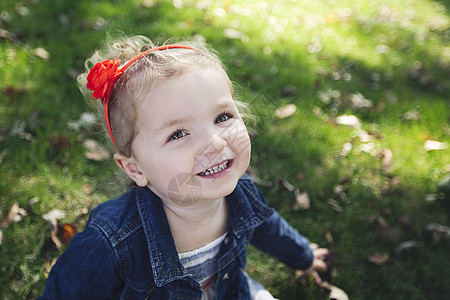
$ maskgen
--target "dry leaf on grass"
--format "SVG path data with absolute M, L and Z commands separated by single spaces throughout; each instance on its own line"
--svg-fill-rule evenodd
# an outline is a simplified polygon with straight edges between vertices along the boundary
M 20 208 L 18 204 L 16 203 L 14 203 L 11 208 L 6 218 L 2 220 L 1 225 L 1 226 L 6 228 L 7 227 L 12 223 L 19 222 L 26 216 L 27 216 L 27 211 L 24 209 Z
M 438 141 L 430 140 L 426 140 L 424 144 L 424 149 L 426 152 L 434 150 L 443 150 L 448 148 L 448 144 L 447 143 L 443 143 Z
M 373 106 L 373 104 L 371 100 L 365 98 L 361 93 L 356 93 L 358 94 L 353 94 L 350 96 L 350 100 L 352 108 L 355 109 L 372 108 Z
M 353 127 L 357 129 L 361 128 L 362 124 L 361 123 L 357 117 L 353 115 L 343 115 L 336 118 L 336 123 L 340 125 L 344 125 Z
M 395 250 L 398 255 L 404 255 L 412 253 L 416 248 L 417 250 L 417 246 L 416 242 L 412 241 L 406 241 L 402 243 L 395 249 Z
M 52 241 L 55 245 L 58 250 L 61 250 L 62 246 L 62 243 L 58 236 L 58 219 L 61 219 L 65 217 L 65 212 L 58 209 L 54 209 L 49 212 L 43 215 L 42 214 L 42 218 L 48 221 L 51 225 L 50 237 Z
M 425 240 L 427 244 L 433 247 L 435 247 L 443 243 L 447 244 L 447 246 L 450 246 L 450 227 L 445 226 L 437 223 L 433 223 L 426 225 L 424 235 Z
M 321 287 L 330 291 L 330 293 L 328 297 L 328 299 L 333 300 L 347 300 L 349 299 L 347 294 L 341 289 L 325 281 L 321 283 Z
M 374 254 L 370 255 L 368 259 L 370 263 L 371 263 L 375 265 L 380 266 L 389 260 L 389 253 L 383 252 L 385 253 L 375 252 Z
M 288 104 L 278 108 L 275 110 L 275 114 L 278 118 L 283 119 L 293 115 L 296 112 L 297 108 L 295 104 Z
M 305 192 L 300 193 L 300 192 L 297 188 L 294 193 L 295 193 L 295 199 L 292 207 L 294 211 L 305 210 L 309 210 L 310 208 L 310 202 L 309 195 Z
M 373 137 L 367 132 L 363 130 L 359 129 L 358 131 L 357 129 L 357 136 L 359 137 L 360 141 L 365 143 L 368 142 L 372 141 L 373 139 Z
M 294 192 L 295 190 L 294 184 L 293 186 L 289 181 L 288 182 L 285 178 L 281 178 L 279 181 L 280 185 L 285 189 L 290 192 Z
M 65 212 L 61 210 L 57 209 L 54 209 L 43 215 L 42 214 L 42 218 L 50 222 L 57 221 L 55 220 L 61 219 L 65 217 Z
M 343 209 L 341 205 L 339 205 L 339 204 L 336 200 L 329 198 L 331 199 L 328 199 L 327 203 L 330 205 L 333 210 L 340 213 L 343 212 Z
M 383 264 L 389 260 L 389 254 L 385 252 L 386 253 L 382 253 L 376 252 L 369 256 L 368 259 L 369 262 L 378 266 L 379 266 Z
M 332 234 L 327 230 L 323 230 L 325 231 L 323 232 L 328 243 L 331 245 L 335 242 L 334 241 Z
M 77 233 L 77 229 L 76 225 L 70 223 L 66 223 L 58 226 L 58 229 L 57 236 L 62 243 L 67 245 L 69 244 L 72 237 Z
M 35 55 L 45 60 L 49 59 L 50 55 L 48 51 L 41 47 L 39 47 L 34 50 L 34 55 Z
M 96 141 L 91 139 L 85 139 L 83 143 L 84 146 L 87 151 L 85 153 L 85 157 L 88 159 L 96 161 L 102 161 L 106 160 L 110 158 L 110 154 L 106 149 L 106 148 L 101 145 Z
M 381 159 L 383 165 L 383 169 L 386 173 L 391 168 L 393 160 L 393 156 L 392 151 L 387 148 L 382 148 L 378 154 L 378 155 Z
M 339 154 L 340 156 L 344 156 L 344 157 L 348 155 L 351 151 L 353 146 L 352 143 L 348 142 L 346 143 L 345 143 Z

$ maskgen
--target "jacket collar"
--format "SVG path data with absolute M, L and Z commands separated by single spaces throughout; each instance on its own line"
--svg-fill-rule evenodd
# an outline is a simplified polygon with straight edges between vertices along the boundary
M 160 287 L 174 280 L 189 277 L 183 270 L 182 266 L 179 261 L 175 245 L 165 213 L 160 198 L 147 188 L 142 188 L 137 190 L 136 195 L 136 202 L 147 243 L 155 284 Z M 273 213 L 273 209 L 270 208 L 258 198 L 258 192 L 246 174 L 239 180 L 235 189 L 227 198 L 230 209 L 229 231 L 237 236 L 246 231 L 251 230 L 259 225 L 269 218 Z

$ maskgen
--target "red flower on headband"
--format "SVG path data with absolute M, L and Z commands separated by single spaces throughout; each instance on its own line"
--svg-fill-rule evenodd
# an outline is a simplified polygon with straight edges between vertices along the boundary
M 90 71 L 87 78 L 87 88 L 93 91 L 93 99 L 101 99 L 102 103 L 108 98 L 115 83 L 118 78 L 123 72 L 117 69 L 120 63 L 120 59 L 115 59 L 113 60 L 106 60 L 101 63 L 97 63 Z

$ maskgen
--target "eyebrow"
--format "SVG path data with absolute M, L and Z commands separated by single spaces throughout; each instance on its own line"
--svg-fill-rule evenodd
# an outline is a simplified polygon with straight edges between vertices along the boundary
M 165 129 L 176 125 L 193 121 L 194 118 L 192 117 L 182 117 L 174 119 L 173 119 L 163 123 L 160 127 L 157 128 L 156 132 L 160 132 Z
M 232 107 L 232 103 L 228 102 L 223 102 L 225 103 L 220 104 L 214 108 L 217 110 L 221 110 L 230 109 Z
M 157 134 L 158 133 L 167 128 L 169 128 L 173 126 L 185 123 L 192 122 L 194 119 L 194 117 L 188 116 L 184 117 L 182 117 L 173 119 L 163 123 L 161 126 L 156 129 Z M 214 111 L 219 111 L 232 108 L 232 103 L 228 102 L 224 102 L 214 107 Z

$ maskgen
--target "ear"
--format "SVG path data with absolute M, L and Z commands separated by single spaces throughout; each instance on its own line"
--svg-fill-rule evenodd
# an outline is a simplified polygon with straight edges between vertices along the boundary
M 128 157 L 124 155 L 119 153 L 115 153 L 114 155 L 114 159 L 117 164 L 138 186 L 147 186 L 149 182 L 139 167 L 139 166 L 136 160 L 132 157 Z

